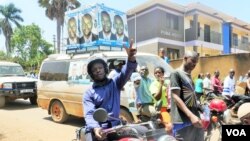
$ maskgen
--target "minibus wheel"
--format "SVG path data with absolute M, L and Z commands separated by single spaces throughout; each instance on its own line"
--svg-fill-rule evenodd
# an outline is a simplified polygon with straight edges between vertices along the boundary
M 53 101 L 52 105 L 51 103 L 50 111 L 53 121 L 58 122 L 56 123 L 61 123 L 65 122 L 68 118 L 69 117 L 68 114 L 67 114 L 65 109 L 63 105 L 60 101 L 56 100 L 54 101 Z

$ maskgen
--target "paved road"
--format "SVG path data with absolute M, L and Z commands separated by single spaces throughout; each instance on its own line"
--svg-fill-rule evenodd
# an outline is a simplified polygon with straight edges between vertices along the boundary
M 16 100 L 16 101 L 9 103 L 3 108 L 0 109 L 0 141 L 72 141 L 75 137 L 75 130 L 80 127 L 81 127 L 83 123 L 83 119 L 77 118 L 70 118 L 66 123 L 62 124 L 54 123 L 51 118 L 47 113 L 47 111 L 37 107 L 30 104 L 28 100 Z

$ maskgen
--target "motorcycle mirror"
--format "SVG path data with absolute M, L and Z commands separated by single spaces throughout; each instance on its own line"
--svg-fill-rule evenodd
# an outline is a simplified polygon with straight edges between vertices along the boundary
M 103 108 L 99 108 L 97 109 L 96 109 L 93 115 L 94 120 L 98 121 L 99 122 L 106 122 L 108 118 L 108 114 L 106 110 Z
M 160 110 L 162 107 L 162 100 L 158 100 L 160 101 L 157 101 L 155 108 L 156 108 L 156 111 L 160 111 Z

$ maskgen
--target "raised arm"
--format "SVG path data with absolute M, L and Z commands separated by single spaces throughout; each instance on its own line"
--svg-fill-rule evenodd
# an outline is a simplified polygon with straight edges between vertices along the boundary
M 125 47 L 123 47 L 126 51 L 127 55 L 128 55 L 126 63 L 123 67 L 120 74 L 115 78 L 115 81 L 119 89 L 123 89 L 122 88 L 129 79 L 132 73 L 133 73 L 137 66 L 136 58 L 135 56 L 137 52 L 137 49 L 132 48 L 133 44 L 133 40 L 131 40 L 130 45 L 130 47 L 129 48 Z

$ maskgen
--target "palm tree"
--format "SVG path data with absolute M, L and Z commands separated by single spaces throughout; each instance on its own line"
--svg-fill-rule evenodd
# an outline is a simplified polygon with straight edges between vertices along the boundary
M 11 53 L 11 49 L 10 45 L 11 37 L 13 33 L 12 23 L 14 23 L 17 27 L 21 27 L 20 26 L 19 22 L 23 22 L 23 18 L 19 15 L 21 12 L 21 10 L 15 7 L 16 6 L 12 3 L 9 4 L 5 6 L 0 5 L 0 14 L 4 15 L 3 16 L 3 19 L 0 19 L 0 28 L 5 37 L 5 44 L 7 53 Z
M 80 7 L 80 2 L 77 0 L 38 0 L 40 7 L 46 8 L 46 9 L 45 13 L 48 18 L 52 20 L 55 19 L 56 19 L 57 25 L 57 49 L 54 50 L 59 53 L 60 51 L 61 27 L 63 27 L 65 11 L 67 11 L 67 9 L 72 9 Z

